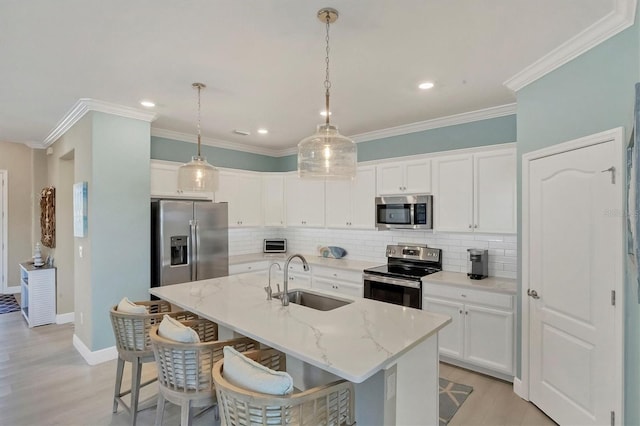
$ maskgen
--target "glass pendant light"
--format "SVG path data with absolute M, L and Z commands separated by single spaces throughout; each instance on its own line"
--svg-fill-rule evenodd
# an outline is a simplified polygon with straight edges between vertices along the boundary
M 198 102 L 197 141 L 197 155 L 193 156 L 190 162 L 182 165 L 178 170 L 178 189 L 182 191 L 201 192 L 215 192 L 218 187 L 218 170 L 213 166 L 207 162 L 206 157 L 201 155 L 201 128 L 200 124 L 201 108 L 200 95 L 202 89 L 206 88 L 206 85 L 199 83 L 193 83 L 192 86 L 198 90 Z
M 302 140 L 298 145 L 298 175 L 302 178 L 347 179 L 355 177 L 357 168 L 357 148 L 355 142 L 339 133 L 337 127 L 330 124 L 330 113 L 329 104 L 331 84 L 329 78 L 329 25 L 338 19 L 338 11 L 331 8 L 323 8 L 317 14 L 318 18 L 326 24 L 326 76 L 324 84 L 325 88 L 326 117 L 325 124 L 318 125 L 316 133 Z

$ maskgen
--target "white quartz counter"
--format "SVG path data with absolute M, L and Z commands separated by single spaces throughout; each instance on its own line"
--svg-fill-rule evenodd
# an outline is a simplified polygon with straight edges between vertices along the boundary
M 452 320 L 447 316 L 362 298 L 344 297 L 354 302 L 330 311 L 319 311 L 292 303 L 284 308 L 277 298 L 267 302 L 264 287 L 267 282 L 266 272 L 232 276 L 154 288 L 150 290 L 152 294 L 246 336 L 250 337 L 324 370 L 356 383 L 362 382 L 380 370 L 390 365 L 403 354 L 436 333 Z
M 385 262 L 376 263 L 365 261 L 349 259 L 348 257 L 339 259 L 329 258 L 325 258 L 316 254 L 303 254 L 309 264 L 347 270 L 352 270 L 362 272 L 363 269 L 379 266 Z M 293 253 L 254 253 L 250 254 L 229 256 L 229 265 L 239 264 L 267 260 L 277 262 L 283 262 Z M 299 263 L 299 260 L 294 261 Z
M 517 291 L 517 281 L 514 279 L 495 277 L 489 277 L 479 280 L 475 280 L 469 279 L 465 273 L 451 272 L 442 271 L 437 273 L 429 275 L 423 278 L 422 281 L 426 283 L 445 284 L 471 288 L 475 288 L 488 291 L 492 291 L 510 294 L 515 294 Z

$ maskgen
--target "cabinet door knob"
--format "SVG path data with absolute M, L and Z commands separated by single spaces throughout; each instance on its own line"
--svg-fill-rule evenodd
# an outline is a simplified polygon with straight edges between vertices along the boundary
M 474 228 L 478 228 L 478 225 L 476 224 L 475 223 Z
M 461 310 L 459 310 L 459 313 L 461 314 L 464 312 Z
M 471 223 L 470 225 L 469 223 L 468 228 L 471 229 L 472 227 Z

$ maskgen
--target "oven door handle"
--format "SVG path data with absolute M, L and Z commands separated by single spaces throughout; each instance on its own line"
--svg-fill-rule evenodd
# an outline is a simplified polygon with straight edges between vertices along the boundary
M 395 285 L 419 289 L 421 288 L 421 281 L 414 281 L 394 278 L 364 273 L 363 276 L 363 280 L 367 280 L 387 284 Z

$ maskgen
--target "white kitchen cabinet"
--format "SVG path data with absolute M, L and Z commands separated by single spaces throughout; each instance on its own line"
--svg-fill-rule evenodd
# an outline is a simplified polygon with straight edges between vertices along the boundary
M 487 152 L 438 157 L 434 159 L 433 187 L 434 201 L 434 230 L 439 231 L 468 232 L 503 233 L 516 233 L 516 163 L 515 150 L 510 148 Z
M 337 181 L 327 180 L 326 185 L 325 219 L 327 228 L 368 229 L 375 229 L 374 207 L 376 179 L 375 181 L 376 170 L 374 166 L 359 167 L 355 178 L 350 181 Z
M 423 286 L 423 309 L 429 311 L 452 316 L 452 323 L 439 332 L 439 349 L 443 360 L 450 361 L 468 368 L 505 379 L 512 379 L 514 372 L 514 296 L 507 294 L 425 282 Z
M 213 200 L 213 192 L 195 192 L 183 191 L 178 189 L 178 168 L 182 165 L 180 163 L 158 160 L 150 160 L 150 194 L 152 198 L 177 198 Z
M 270 262 L 266 260 L 261 261 L 257 261 L 237 264 L 229 264 L 229 275 L 234 275 L 238 274 L 265 271 L 270 267 Z
M 385 163 L 376 166 L 377 172 L 377 195 L 388 195 L 426 193 L 431 193 L 432 188 L 431 181 L 431 159 L 420 159 L 418 160 L 413 160 Z
M 324 227 L 325 221 L 324 213 L 325 195 L 325 184 L 324 180 L 301 179 L 294 173 L 285 175 L 285 186 L 286 222 L 287 226 L 298 227 Z
M 21 290 L 21 311 L 30 328 L 36 326 L 54 323 L 56 322 L 56 268 L 44 266 L 42 267 L 35 267 L 30 263 L 20 263 Z
M 289 262 L 288 281 L 288 290 L 310 288 L 312 287 L 312 276 L 311 265 L 309 271 L 304 271 L 303 264 L 297 258 L 290 263 Z M 274 275 L 275 277 L 275 270 Z
M 228 211 L 229 227 L 246 227 L 261 226 L 263 217 L 262 210 L 262 179 L 259 173 L 255 173 L 228 171 L 219 171 L 219 188 L 215 195 L 215 202 L 228 202 Z
M 284 176 L 281 174 L 263 173 L 262 178 L 263 212 L 264 216 L 263 221 L 264 226 L 274 226 L 281 227 L 285 225 L 284 208 Z
M 363 286 L 362 271 L 353 271 L 314 265 L 312 268 L 312 288 L 340 293 L 346 296 L 359 297 L 363 297 Z

